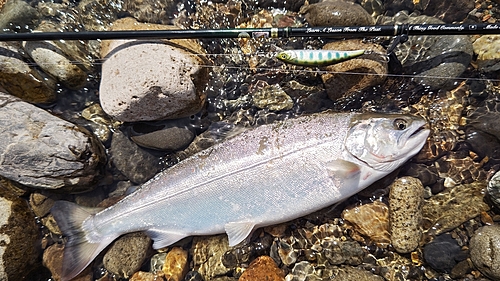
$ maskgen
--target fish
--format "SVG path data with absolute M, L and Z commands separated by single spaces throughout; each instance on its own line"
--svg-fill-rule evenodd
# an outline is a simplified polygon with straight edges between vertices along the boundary
M 185 237 L 227 233 L 229 246 L 234 246 L 244 241 L 257 228 L 293 220 L 348 198 L 394 170 L 420 151 L 427 139 L 429 131 L 423 118 L 411 115 L 370 113 L 337 113 L 328 111 L 320 113 L 293 118 L 243 131 L 189 157 L 158 174 L 135 191 L 114 205 L 104 209 L 82 207 L 67 201 L 57 201 L 51 211 L 66 240 L 63 262 L 62 281 L 70 280 L 87 267 L 96 256 L 115 239 L 126 233 L 144 231 L 153 241 L 153 248 L 158 249 L 168 246 Z
M 280 52 L 276 55 L 276 58 L 286 63 L 298 65 L 303 66 L 324 66 L 333 64 L 350 59 L 363 55 L 365 50 L 344 51 L 326 50 L 287 50 Z

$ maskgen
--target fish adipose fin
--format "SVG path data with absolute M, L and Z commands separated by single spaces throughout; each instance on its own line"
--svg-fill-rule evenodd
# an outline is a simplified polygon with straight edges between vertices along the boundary
M 251 222 L 230 222 L 225 225 L 225 230 L 228 236 L 229 244 L 230 247 L 237 245 L 250 235 L 253 230 L 255 226 L 255 224 Z
M 172 232 L 172 231 L 153 229 L 148 229 L 148 230 L 144 232 L 154 241 L 152 247 L 155 249 L 159 249 L 170 245 L 178 241 L 187 236 L 187 235 L 180 233 Z
M 85 269 L 100 252 L 113 241 L 117 237 L 102 239 L 97 243 L 90 243 L 87 239 L 85 231 L 82 228 L 83 221 L 92 215 L 103 209 L 101 208 L 90 208 L 82 207 L 74 203 L 63 201 L 57 201 L 52 208 L 51 212 L 56 220 L 61 231 L 67 239 L 64 250 L 62 273 L 61 280 L 66 281 L 72 279 Z

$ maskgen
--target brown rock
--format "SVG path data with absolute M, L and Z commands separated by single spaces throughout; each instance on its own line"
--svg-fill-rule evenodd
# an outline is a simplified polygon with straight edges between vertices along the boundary
M 135 233 L 131 233 L 123 236 L 114 242 L 113 244 L 104 256 L 103 261 L 104 267 L 112 273 L 123 278 L 129 278 L 134 273 L 139 270 L 145 259 L 147 251 L 150 247 L 151 239 L 144 234 L 139 232 Z
M 52 278 L 56 281 L 60 281 L 61 279 L 62 267 L 64 246 L 60 244 L 53 244 L 46 249 L 43 254 L 43 265 L 49 269 L 52 274 Z M 91 267 L 89 266 L 82 272 L 79 275 L 72 279 L 72 281 L 92 281 L 93 279 Z
M 165 258 L 165 262 L 162 269 L 164 275 L 168 281 L 179 281 L 183 280 L 183 279 L 186 274 L 188 270 L 188 252 L 180 247 L 175 247 L 170 251 L 169 251 Z
M 250 263 L 249 267 L 245 270 L 239 279 L 239 281 L 284 281 L 285 277 L 284 272 L 279 268 L 271 257 L 267 256 L 260 256 Z
M 389 211 L 387 205 L 379 201 L 374 201 L 376 202 L 355 207 L 351 209 L 346 209 L 342 214 L 342 218 L 354 225 L 356 230 L 363 235 L 368 237 L 375 242 L 384 245 L 390 244 L 390 236 L 388 231 L 389 225 Z
M 340 51 L 365 49 L 367 54 L 335 64 L 324 67 L 329 72 L 321 76 L 325 86 L 328 95 L 330 99 L 335 100 L 339 98 L 375 85 L 381 84 L 385 79 L 388 72 L 388 61 L 385 49 L 379 45 L 362 41 L 358 39 L 337 41 L 326 44 L 322 49 L 329 50 L 342 50 Z
M 134 273 L 129 280 L 130 281 L 161 281 L 165 280 L 164 278 L 160 276 L 150 272 L 137 271 L 139 272 Z

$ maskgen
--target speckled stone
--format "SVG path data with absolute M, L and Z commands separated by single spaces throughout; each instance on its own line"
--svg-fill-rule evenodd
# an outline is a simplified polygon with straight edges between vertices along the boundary
M 494 280 L 500 280 L 500 225 L 493 225 L 491 226 L 485 226 L 478 229 L 470 241 L 470 257 L 475 266 L 485 275 Z
M 390 242 L 390 236 L 388 231 L 389 225 L 389 211 L 387 206 L 384 202 L 376 201 L 370 204 L 366 204 L 349 209 L 344 210 L 341 217 L 355 226 L 355 230 L 368 237 L 375 242 L 384 245 L 388 245 Z
M 122 278 L 128 278 L 137 271 L 139 270 L 145 259 L 147 251 L 149 248 L 151 243 L 151 239 L 143 233 L 131 233 L 123 236 L 114 242 L 104 256 L 103 263 L 105 268 L 112 273 Z
M 360 5 L 352 2 L 340 0 L 330 0 L 314 4 L 301 6 L 299 13 L 305 14 L 306 19 L 309 24 L 313 26 L 357 26 L 370 25 L 374 24 L 374 20 L 367 11 L 363 9 Z
M 396 251 L 400 253 L 408 253 L 412 251 L 418 246 L 422 232 L 420 226 L 422 215 L 421 211 L 423 200 L 424 188 L 419 179 L 408 177 L 401 177 L 403 178 L 396 179 L 390 187 L 389 200 L 389 212 L 390 224 L 391 242 Z
M 162 269 L 163 273 L 167 280 L 172 281 L 179 281 L 183 280 L 183 279 L 186 274 L 188 270 L 188 252 L 180 247 L 173 247 L 167 254 L 165 258 L 165 262 Z
M 357 39 L 343 40 L 331 42 L 326 44 L 322 49 L 329 50 L 338 50 L 342 51 L 363 49 L 372 52 L 364 55 L 324 67 L 329 72 L 321 75 L 325 88 L 330 99 L 334 101 L 342 97 L 363 89 L 380 84 L 385 81 L 388 70 L 388 61 L 385 49 L 379 45 L 367 42 Z M 346 75 L 346 73 L 356 73 L 356 75 Z
M 272 258 L 268 256 L 260 256 L 250 263 L 249 267 L 245 270 L 238 280 L 241 281 L 260 281 L 264 280 L 269 281 L 284 281 L 285 276 L 283 272 L 276 264 Z

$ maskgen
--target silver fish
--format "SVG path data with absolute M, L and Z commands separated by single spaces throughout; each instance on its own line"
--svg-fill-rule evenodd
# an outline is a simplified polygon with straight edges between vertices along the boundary
M 69 280 L 80 272 L 108 245 L 119 236 L 129 232 L 144 231 L 154 241 L 153 248 L 158 249 L 169 245 L 187 236 L 227 233 L 230 247 L 240 243 L 256 228 L 281 223 L 303 216 L 349 197 L 396 169 L 419 151 L 426 141 L 429 131 L 423 128 L 425 122 L 422 118 L 403 115 L 345 113 L 324 112 L 259 127 L 243 132 L 192 156 L 159 174 L 143 185 L 140 189 L 109 208 L 102 210 L 80 207 L 73 203 L 58 200 L 51 211 L 63 233 L 68 239 L 65 247 L 62 280 Z

